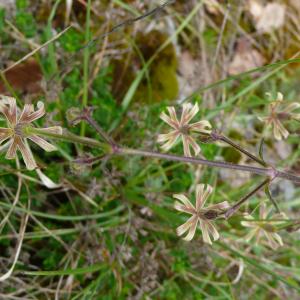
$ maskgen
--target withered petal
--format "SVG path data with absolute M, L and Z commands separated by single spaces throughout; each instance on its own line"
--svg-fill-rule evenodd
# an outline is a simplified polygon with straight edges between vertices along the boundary
M 177 226 L 176 232 L 178 236 L 181 236 L 182 235 L 192 226 L 193 222 L 197 221 L 196 217 L 195 216 L 191 216 L 186 222 L 178 227 Z
M 197 217 L 192 223 L 189 229 L 189 231 L 187 235 L 182 239 L 186 241 L 191 241 L 193 238 L 195 234 L 197 227 L 198 221 Z
M 25 138 L 24 142 L 21 138 L 17 138 L 17 147 L 20 151 L 23 158 L 25 164 L 28 170 L 33 170 L 38 167 L 37 166 L 30 148 Z
M 29 139 L 35 143 L 39 146 L 44 150 L 48 152 L 54 151 L 58 149 L 53 145 L 48 142 L 44 139 L 36 135 L 32 135 L 27 138 Z
M 40 101 L 37 104 L 37 110 L 30 113 L 28 113 L 29 109 L 29 106 L 25 106 L 23 110 L 23 112 L 19 120 L 20 123 L 30 123 L 44 116 L 45 114 L 45 112 L 44 103 Z
M 195 210 L 195 208 L 188 198 L 185 195 L 181 194 L 173 194 L 173 197 L 176 199 L 181 201 L 186 207 L 190 209 Z
M 199 110 L 198 103 L 194 103 L 196 104 L 193 106 L 189 103 L 185 104 L 183 104 L 183 108 L 181 117 L 180 122 L 180 126 L 184 126 L 188 125 L 188 124 L 194 117 L 197 114 Z

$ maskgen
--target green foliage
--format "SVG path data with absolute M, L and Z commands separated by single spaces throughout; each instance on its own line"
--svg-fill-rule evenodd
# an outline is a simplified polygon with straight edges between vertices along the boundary
M 99 150 L 80 145 L 54 140 L 59 150 L 48 154 L 29 141 L 36 160 L 42 171 L 54 181 L 61 184 L 59 188 L 51 190 L 42 185 L 35 171 L 26 171 L 20 155 L 21 170 L 17 170 L 16 162 L 0 155 L 1 174 L 0 183 L 0 221 L 10 212 L 9 220 L 0 230 L 0 252 L 4 258 L 1 264 L 3 270 L 8 268 L 14 254 L 25 214 L 29 213 L 29 222 L 26 229 L 21 254 L 12 276 L 18 279 L 0 287 L 0 295 L 24 290 L 24 294 L 15 296 L 42 299 L 53 298 L 53 288 L 62 287 L 59 296 L 63 299 L 103 299 L 107 300 L 136 298 L 143 299 L 237 299 L 241 298 L 274 299 L 278 293 L 295 300 L 299 293 L 300 274 L 298 268 L 300 257 L 297 250 L 300 245 L 296 231 L 288 233 L 283 226 L 279 233 L 283 236 L 285 245 L 281 250 L 273 251 L 265 244 L 244 241 L 247 230 L 241 224 L 246 211 L 257 217 L 258 207 L 264 198 L 259 194 L 252 197 L 233 218 L 215 220 L 222 239 L 211 247 L 203 243 L 201 230 L 197 230 L 194 240 L 190 244 L 176 236 L 176 227 L 187 221 L 188 216 L 176 212 L 172 195 L 176 193 L 185 193 L 194 204 L 195 198 L 194 187 L 196 183 L 209 183 L 216 188 L 207 203 L 214 204 L 225 200 L 232 204 L 240 199 L 262 179 L 255 175 L 235 187 L 236 177 L 223 177 L 218 170 L 181 163 L 135 156 L 106 157 L 93 165 L 74 164 L 74 158 L 100 156 Z M 180 109 L 177 99 L 179 92 L 177 46 L 180 52 L 189 50 L 194 57 L 214 57 L 219 41 L 220 47 L 215 66 L 216 74 L 201 74 L 197 92 L 186 97 L 192 103 L 199 103 L 198 119 L 209 119 L 212 124 L 238 143 L 247 146 L 254 155 L 264 129 L 257 117 L 267 112 L 266 91 L 285 91 L 289 101 L 297 100 L 299 70 L 292 74 L 280 70 L 278 65 L 266 66 L 252 72 L 234 77 L 226 77 L 226 66 L 230 61 L 236 38 L 232 32 L 236 30 L 232 24 L 225 26 L 225 33 L 220 33 L 224 14 L 206 18 L 207 24 L 201 33 L 195 18 L 182 28 L 191 7 L 177 2 L 174 10 L 166 9 L 167 18 L 145 19 L 136 32 L 132 26 L 121 28 L 108 36 L 106 45 L 103 38 L 87 50 L 88 77 L 84 79 L 82 47 L 89 32 L 99 34 L 109 31 L 116 22 L 138 14 L 136 1 L 115 1 L 109 22 L 104 24 L 102 14 L 109 9 L 109 1 L 92 2 L 90 28 L 85 28 L 86 7 L 74 0 L 70 16 L 73 27 L 52 44 L 38 53 L 34 58 L 41 64 L 47 86 L 42 92 L 48 115 L 34 124 L 39 127 L 61 125 L 77 136 L 81 135 L 80 124 L 71 128 L 67 121 L 66 115 L 69 108 L 82 108 L 84 84 L 87 92 L 87 104 L 94 107 L 93 119 L 119 143 L 127 147 L 160 151 L 157 141 L 158 134 L 167 132 L 169 128 L 158 117 L 167 106 L 173 105 Z M 48 2 L 45 9 L 47 15 L 39 21 L 34 1 L 17 0 L 13 23 L 25 37 L 41 45 L 67 25 L 65 1 L 59 5 L 50 21 L 50 15 L 55 1 Z M 267 137 L 264 157 L 298 173 L 300 152 L 297 121 L 284 123 L 293 133 L 286 142 L 287 159 L 279 157 L 277 152 L 283 147 Z M 240 162 L 243 155 L 232 149 L 209 141 L 203 143 L 199 138 L 200 155 L 207 159 Z M 293 186 L 294 194 L 290 202 L 283 199 L 282 186 L 273 184 L 277 187 L 274 193 L 282 210 L 297 218 L 299 211 L 299 187 Z M 13 49 L 14 37 L 5 33 L 7 13 L 6 9 L 0 9 L 0 36 L 3 49 Z M 103 141 L 95 129 L 86 124 L 84 136 Z M 17 204 L 12 204 L 18 189 L 18 175 L 22 172 L 22 188 Z M 34 95 L 20 95 L 20 104 L 34 102 Z M 166 30 L 159 30 L 166 20 L 174 38 L 161 49 L 171 36 Z M 181 141 L 168 153 L 182 155 L 183 149 Z M 238 274 L 240 262 L 244 269 L 237 283 L 233 284 Z M 15 61 L 17 51 L 12 51 L 10 58 Z M 71 288 L 70 293 L 64 295 L 64 288 Z M 202 6 L 201 16 L 209 8 Z M 253 26 L 243 26 L 245 30 L 253 30 Z M 256 44 L 256 36 L 248 32 Z M 221 59 L 227 55 L 225 65 Z M 6 126 L 2 119 L 0 127 Z M 180 28 L 175 38 L 174 32 Z
M 166 299 L 175 300 L 180 298 L 184 296 L 183 295 L 181 288 L 177 284 L 172 281 L 170 282 L 164 282 L 162 290 L 159 295 L 161 299 Z
M 169 100 L 173 100 L 177 97 L 179 90 L 176 73 L 177 69 L 177 59 L 174 46 L 172 43 L 168 44 L 165 48 L 158 53 L 157 51 L 161 45 L 167 41 L 167 35 L 155 30 L 154 30 L 146 34 L 139 31 L 135 39 L 132 43 L 136 52 L 133 59 L 141 67 L 146 68 L 145 75 L 141 81 L 133 97 L 134 102 L 139 102 L 150 104 L 161 101 Z M 116 83 L 116 91 L 113 91 L 117 98 L 123 98 L 129 87 L 136 75 L 135 73 L 136 66 L 132 64 L 128 65 L 126 62 L 128 58 L 125 56 L 120 60 L 113 61 L 113 88 Z M 148 67 L 144 64 L 154 57 L 153 63 Z
M 110 126 L 113 121 L 120 116 L 120 110 L 116 101 L 113 96 L 111 92 L 111 80 L 112 82 L 111 73 L 111 68 L 109 67 L 107 68 L 102 68 L 99 72 L 93 83 L 93 96 L 91 100 L 91 105 L 93 105 L 96 109 L 94 113 L 94 118 L 98 121 L 101 126 L 107 130 Z
M 33 15 L 30 11 L 29 13 L 29 8 L 28 4 L 26 0 L 17 0 L 16 3 L 17 8 L 17 12 L 15 18 L 16 25 L 21 32 L 28 38 L 31 38 L 35 36 L 37 32 L 37 26 Z
M 5 34 L 4 30 L 5 26 L 5 10 L 4 8 L 0 8 L 0 35 L 1 39 L 4 39 L 5 38 Z
M 189 259 L 186 252 L 182 249 L 176 249 L 175 247 L 175 249 L 171 251 L 171 255 L 174 257 L 174 261 L 172 265 L 172 271 L 177 274 L 184 273 L 185 271 L 185 270 L 189 269 L 190 265 Z
M 73 68 L 72 72 L 71 72 L 65 77 L 64 82 L 66 88 L 64 88 L 60 96 L 60 99 L 63 104 L 64 102 L 63 111 L 64 109 L 64 113 L 67 109 L 75 106 L 76 107 L 78 103 L 78 95 L 81 87 L 77 83 L 81 81 L 81 76 L 80 69 L 78 68 Z
M 74 29 L 72 28 L 66 32 L 59 40 L 60 46 L 67 52 L 74 53 L 82 47 L 82 42 L 83 44 L 84 39 L 83 35 Z
M 37 254 L 38 259 L 42 260 L 42 265 L 44 270 L 50 270 L 57 269 L 62 258 L 62 248 L 60 244 L 57 241 L 53 240 L 49 240 L 47 244 L 48 245 L 43 246 Z M 38 242 L 37 245 L 38 247 Z
M 26 0 L 17 0 L 16 2 L 16 6 L 18 10 L 24 10 L 28 8 L 28 1 Z

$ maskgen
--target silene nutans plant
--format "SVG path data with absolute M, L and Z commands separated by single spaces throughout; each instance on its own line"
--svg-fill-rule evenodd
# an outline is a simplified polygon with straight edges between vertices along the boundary
M 75 108 L 68 111 L 68 117 L 72 125 L 77 126 L 85 122 L 99 134 L 98 140 L 72 134 L 66 129 L 56 126 L 41 128 L 35 122 L 47 113 L 43 102 L 38 102 L 36 106 L 27 103 L 21 108 L 13 97 L 1 96 L 0 101 L 0 111 L 2 118 L 0 130 L 1 154 L 8 160 L 15 160 L 17 173 L 25 172 L 24 168 L 35 172 L 45 187 L 52 189 L 60 188 L 61 184 L 55 183 L 42 172 L 31 148 L 31 144 L 35 144 L 45 151 L 56 151 L 56 146 L 49 141 L 86 145 L 100 152 L 98 156 L 86 156 L 80 157 L 74 162 L 79 165 L 93 165 L 99 162 L 115 157 L 125 159 L 129 156 L 143 157 L 148 160 L 155 159 L 161 161 L 180 162 L 186 164 L 206 166 L 210 168 L 219 168 L 248 173 L 261 177 L 261 183 L 247 192 L 241 199 L 232 199 L 211 204 L 209 199 L 218 186 L 213 187 L 199 179 L 189 193 L 185 191 L 173 195 L 175 210 L 182 214 L 184 222 L 178 227 L 169 229 L 176 232 L 179 238 L 191 243 L 198 234 L 202 236 L 203 242 L 214 247 L 213 243 L 223 238 L 218 229 L 221 224 L 228 222 L 237 215 L 241 216 L 240 226 L 247 228 L 248 232 L 245 237 L 240 237 L 241 243 L 248 242 L 252 245 L 263 243 L 275 251 L 285 245 L 279 231 L 290 225 L 288 217 L 285 213 L 280 211 L 279 206 L 271 194 L 269 188 L 272 183 L 279 179 L 284 179 L 300 185 L 300 176 L 287 171 L 282 170 L 274 165 L 269 164 L 263 154 L 263 140 L 260 145 L 258 155 L 251 153 L 246 149 L 224 135 L 208 121 L 199 119 L 199 103 L 185 103 L 180 106 L 167 107 L 159 116 L 162 121 L 162 133 L 157 136 L 153 136 L 162 152 L 130 148 L 120 144 L 107 133 L 100 126 L 93 118 L 93 107 L 88 107 L 82 110 Z M 286 103 L 279 92 L 276 99 L 269 102 L 269 113 L 264 116 L 259 116 L 259 120 L 266 125 L 265 134 L 273 134 L 274 138 L 278 140 L 287 138 L 289 133 L 285 127 L 285 120 L 300 120 L 300 103 Z M 201 154 L 201 143 L 226 144 L 238 151 L 258 166 L 237 164 L 216 160 L 205 160 Z M 260 191 L 264 191 L 266 196 L 257 206 L 257 210 L 252 211 L 244 208 L 251 200 L 251 196 Z M 182 155 L 177 155 L 170 153 L 173 147 L 178 145 L 182 150 Z M 9 272 L 2 276 L 1 280 L 7 279 L 12 272 L 13 266 Z M 223 240 L 228 243 L 231 239 L 227 238 Z
M 129 1 L 73 0 L 36 1 L 26 0 L 0 0 L 0 295 L 0 300 L 272 300 L 300 300 L 300 91 L 299 87 L 300 63 L 300 0 L 248 0 L 244 1 L 190 0 Z

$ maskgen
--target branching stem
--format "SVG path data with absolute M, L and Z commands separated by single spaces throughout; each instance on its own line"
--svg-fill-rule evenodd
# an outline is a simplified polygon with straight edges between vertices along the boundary
M 243 153 L 254 161 L 255 161 L 261 165 L 266 167 L 267 165 L 264 161 L 257 157 L 252 154 L 243 148 L 241 147 L 230 139 L 225 136 L 221 135 L 219 136 L 219 140 L 224 142 L 228 144 L 242 153 Z
M 245 196 L 235 204 L 228 209 L 225 213 L 225 217 L 228 218 L 232 216 L 240 207 L 243 203 L 244 203 L 252 196 L 258 191 L 260 190 L 270 182 L 270 179 L 266 179 L 253 190 Z
M 37 128 L 31 128 L 30 131 L 32 133 L 36 133 L 40 135 L 44 135 L 46 137 L 59 139 L 70 142 L 83 144 L 104 151 L 104 153 L 112 155 L 132 155 L 162 159 L 172 161 L 178 161 L 182 162 L 208 166 L 212 167 L 229 169 L 242 171 L 264 176 L 267 176 L 270 181 L 276 178 L 286 179 L 295 183 L 300 184 L 300 176 L 280 171 L 272 167 L 257 167 L 242 165 L 219 161 L 206 160 L 204 159 L 193 157 L 188 157 L 143 150 L 127 148 L 114 144 L 103 143 L 94 139 L 83 137 L 78 136 L 67 132 L 61 135 L 52 133 L 47 133 Z

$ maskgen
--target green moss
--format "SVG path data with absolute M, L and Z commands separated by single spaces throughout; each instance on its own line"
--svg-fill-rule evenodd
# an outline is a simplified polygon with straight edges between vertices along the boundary
M 149 80 L 144 80 L 140 86 L 137 93 L 137 98 L 146 101 L 149 99 L 151 102 L 161 101 L 165 99 L 171 100 L 176 98 L 178 94 L 178 84 L 176 76 L 177 64 L 176 52 L 173 44 L 169 44 L 159 53 L 152 64 L 149 69 Z M 136 42 L 145 61 L 148 61 L 152 56 L 156 54 L 157 50 L 167 39 L 167 35 L 156 30 L 154 30 L 146 34 L 140 32 L 137 36 Z M 148 92 L 149 84 L 151 85 L 152 91 L 153 91 L 151 96 Z M 141 95 L 146 95 L 150 96 L 147 100 Z
M 140 84 L 134 97 L 134 102 L 140 102 L 147 103 L 158 102 L 166 99 L 171 100 L 175 99 L 177 97 L 179 88 L 176 75 L 177 65 L 177 59 L 175 49 L 173 44 L 168 44 L 163 50 L 159 52 L 147 71 L 147 74 Z M 113 90 L 115 97 L 121 101 L 130 86 L 136 75 L 136 70 L 139 70 L 143 68 L 145 62 L 155 55 L 160 46 L 167 40 L 168 35 L 156 30 L 154 30 L 148 33 L 139 32 L 136 37 L 133 43 L 136 47 L 137 50 L 135 54 L 131 56 L 125 56 L 120 60 L 113 62 L 114 73 L 113 78 L 114 85 Z
M 16 3 L 17 8 L 17 12 L 15 17 L 15 21 L 18 29 L 28 38 L 30 38 L 36 35 L 37 29 L 36 23 L 34 17 L 32 13 L 28 12 L 28 4 L 26 0 L 18 0 Z
M 83 40 L 83 35 L 79 33 L 79 32 L 72 28 L 71 29 L 61 36 L 59 42 L 60 40 L 60 44 L 63 49 L 68 52 L 75 52 L 79 50 L 82 46 Z

